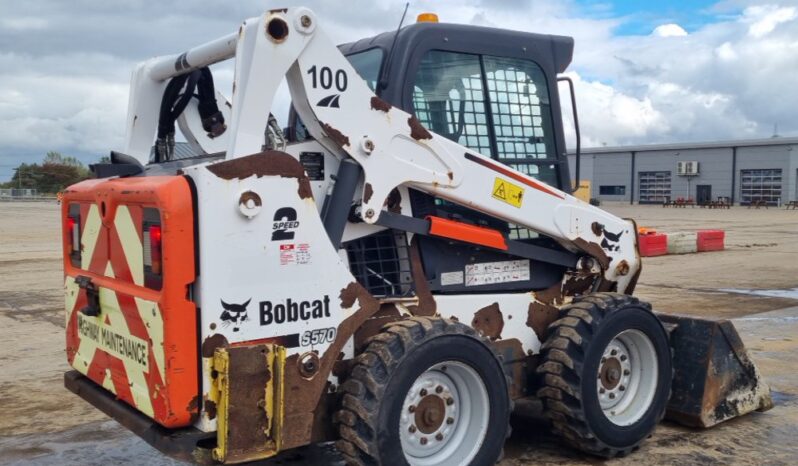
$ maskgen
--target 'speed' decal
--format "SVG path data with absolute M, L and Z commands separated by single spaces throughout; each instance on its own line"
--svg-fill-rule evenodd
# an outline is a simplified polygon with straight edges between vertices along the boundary
M 330 317 L 330 310 L 329 306 L 330 298 L 326 295 L 321 299 L 310 301 L 295 301 L 289 298 L 283 303 L 275 303 L 271 301 L 260 301 L 260 325 L 280 324 L 288 322 L 306 321 L 326 317 Z
M 271 238 L 272 241 L 280 241 L 293 240 L 295 234 L 294 230 L 298 228 L 300 223 L 297 219 L 297 215 L 296 210 L 290 207 L 284 207 L 277 210 L 273 218 L 273 232 Z

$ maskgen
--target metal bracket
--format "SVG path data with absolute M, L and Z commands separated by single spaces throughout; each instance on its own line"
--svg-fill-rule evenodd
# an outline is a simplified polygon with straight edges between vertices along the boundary
M 90 277 L 80 275 L 75 278 L 76 283 L 80 288 L 85 290 L 87 298 L 87 305 L 80 309 L 79 312 L 90 317 L 95 317 L 99 315 L 101 311 L 99 299 L 99 290 L 95 284 L 92 281 Z
M 272 457 L 280 451 L 282 442 L 283 408 L 283 378 L 286 354 L 284 347 L 271 344 L 261 344 L 216 349 L 213 359 L 214 376 L 210 397 L 217 405 L 217 447 L 212 450 L 213 460 L 229 464 L 258 460 Z

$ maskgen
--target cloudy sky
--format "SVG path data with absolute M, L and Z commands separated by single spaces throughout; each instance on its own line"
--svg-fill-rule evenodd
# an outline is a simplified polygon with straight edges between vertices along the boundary
M 781 136 L 798 136 L 798 0 L 726 0 L 722 1 L 680 0 L 412 0 L 408 16 L 411 21 L 422 11 L 435 11 L 443 21 L 574 36 L 576 52 L 569 74 L 575 79 L 585 146 L 771 137 L 777 124 Z M 90 163 L 122 145 L 130 70 L 138 62 L 155 55 L 174 53 L 236 30 L 241 20 L 268 8 L 301 4 L 312 7 L 324 21 L 324 27 L 337 42 L 345 42 L 395 28 L 403 8 L 404 0 L 295 1 L 125 0 L 0 0 L 0 181 L 7 181 L 20 161 L 38 162 L 47 150 L 56 150 Z M 232 82 L 231 66 L 216 68 L 215 76 L 221 87 Z M 274 112 L 284 120 L 289 96 L 282 95 Z

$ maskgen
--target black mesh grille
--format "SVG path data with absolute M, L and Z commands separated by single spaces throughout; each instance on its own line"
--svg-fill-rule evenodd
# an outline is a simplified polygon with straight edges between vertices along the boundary
M 380 297 L 398 297 L 411 295 L 413 291 L 412 278 L 410 267 L 407 238 L 404 233 L 391 230 L 387 230 L 347 243 L 346 247 L 351 271 L 359 283 L 365 287 L 372 295 Z

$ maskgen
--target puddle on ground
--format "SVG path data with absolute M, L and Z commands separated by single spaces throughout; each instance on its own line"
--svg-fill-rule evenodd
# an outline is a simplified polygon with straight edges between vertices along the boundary
M 786 289 L 773 289 L 769 290 L 755 289 L 722 288 L 721 288 L 719 291 L 731 293 L 745 294 L 759 296 L 782 298 L 794 299 L 798 300 L 798 288 Z
M 771 390 L 771 394 L 772 400 L 774 404 L 781 404 L 790 403 L 796 400 L 798 396 L 788 393 L 778 391 L 774 390 Z

